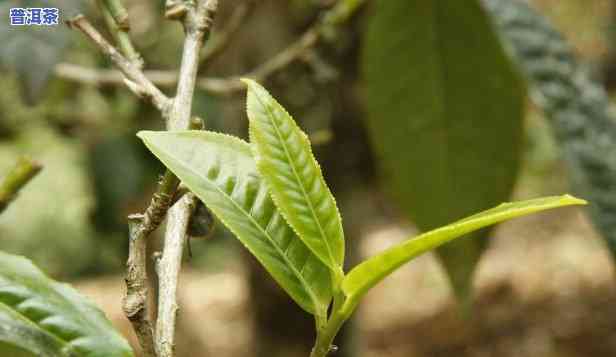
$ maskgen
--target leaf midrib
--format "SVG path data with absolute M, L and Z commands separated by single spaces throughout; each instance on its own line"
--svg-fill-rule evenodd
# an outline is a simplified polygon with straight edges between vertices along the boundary
M 270 115 L 270 121 L 272 124 L 281 143 L 285 153 L 290 163 L 290 165 L 294 175 L 298 182 L 304 196 L 310 208 L 310 212 L 315 220 L 325 244 L 330 259 L 336 267 L 338 264 L 337 260 L 334 257 L 330 246 L 328 238 L 323 229 L 317 215 L 311 200 L 305 189 L 303 182 L 300 178 L 295 166 L 295 162 L 289 153 L 285 140 L 283 139 L 274 117 L 272 110 L 269 106 L 265 105 L 257 91 L 253 91 L 255 97 Z M 308 161 L 310 161 L 312 157 L 308 157 Z M 315 179 L 319 180 L 319 176 Z M 283 215 L 284 212 L 280 211 Z
M 315 311 L 315 314 L 322 315 L 322 308 L 320 308 L 320 303 L 312 289 L 301 274 L 295 267 L 284 253 L 266 231 L 258 223 L 251 215 L 246 212 L 246 210 L 235 202 L 230 195 L 209 180 L 209 178 L 203 176 L 197 171 L 191 168 L 190 166 L 182 164 L 182 165 L 198 177 L 201 177 L 206 182 L 210 182 L 211 187 L 212 186 L 237 208 L 242 213 L 247 216 L 250 222 L 265 236 L 275 249 L 283 258 L 283 259 L 291 269 L 308 293 L 309 297 L 312 299 Z M 174 158 L 177 162 L 183 162 L 177 158 Z
M 94 322 L 89 320 L 83 315 L 79 309 L 75 309 L 70 305 L 65 304 L 63 300 L 58 298 L 61 294 L 50 287 L 48 293 L 49 294 L 53 294 L 54 296 L 47 299 L 51 306 L 61 311 L 52 311 L 49 315 L 37 322 L 33 320 L 27 315 L 18 310 L 16 306 L 30 300 L 40 299 L 40 296 L 37 296 L 37 291 L 32 289 L 29 285 L 21 283 L 12 279 L 4 278 L 8 283 L 23 287 L 29 292 L 29 296 L 15 304 L 8 304 L 0 300 L 0 304 L 7 306 L 11 309 L 42 330 L 47 332 L 61 341 L 70 346 L 78 339 L 91 337 L 96 335 L 96 331 L 92 331 L 92 324 L 97 324 Z M 71 339 L 64 339 L 57 333 L 48 330 L 41 326 L 40 321 L 44 320 L 50 317 L 68 315 L 70 320 L 78 324 L 84 332 Z
M 49 335 L 61 342 L 65 347 L 70 347 L 72 350 L 71 341 L 63 339 L 55 333 L 51 332 L 44 328 L 38 323 L 33 320 L 28 316 L 19 311 L 13 306 L 1 301 L 0 300 L 0 305 L 6 306 L 7 310 L 11 310 L 24 319 L 27 323 Z
M 436 64 L 434 68 L 435 74 L 436 91 L 440 94 L 436 99 L 436 105 L 438 112 L 437 116 L 440 122 L 444 139 L 440 142 L 444 148 L 441 162 L 448 177 L 447 186 L 449 193 L 448 197 L 455 197 L 455 176 L 452 171 L 451 148 L 450 142 L 451 138 L 449 121 L 447 119 L 447 105 L 449 97 L 448 89 L 444 83 L 446 77 L 445 73 L 447 66 L 445 58 L 443 54 L 444 48 L 442 41 L 442 35 L 440 31 L 440 16 L 439 1 L 432 1 L 432 6 L 433 14 L 431 23 L 434 35 L 434 46 L 435 56 L 437 57 Z M 447 222 L 441 222 L 442 225 Z M 431 230 L 436 227 L 430 227 Z

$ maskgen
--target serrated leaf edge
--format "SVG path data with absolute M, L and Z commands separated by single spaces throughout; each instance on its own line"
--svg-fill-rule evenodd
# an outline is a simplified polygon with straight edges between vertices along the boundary
M 320 221 L 317 217 L 313 203 L 308 195 L 305 187 L 297 172 L 296 165 L 290 154 L 286 144 L 282 138 L 277 125 L 273 123 L 279 138 L 284 148 L 285 153 L 290 163 L 294 175 L 302 190 L 302 194 L 309 205 L 312 216 L 317 225 L 322 236 L 328 251 L 329 260 L 323 259 L 319 253 L 314 251 L 310 245 L 306 244 L 307 247 L 329 267 L 338 273 L 339 276 L 344 274 L 340 271 L 344 261 L 344 233 L 341 227 L 341 235 L 343 242 L 342 255 L 342 259 L 336 259 L 333 253 L 330 241 L 325 233 Z M 314 156 L 309 139 L 305 132 L 298 126 L 296 122 L 292 119 L 289 124 L 298 132 L 309 152 L 309 158 L 317 168 L 317 179 L 321 181 L 322 186 L 327 190 L 326 194 L 331 198 L 336 212 L 338 222 L 342 228 L 342 219 L 334 196 L 325 181 L 320 165 Z M 276 196 L 270 192 L 272 200 L 295 233 L 301 238 L 302 235 L 291 221 L 288 213 L 283 207 Z M 255 135 L 253 125 L 249 125 L 249 134 L 251 141 L 251 146 L 258 168 L 263 166 L 263 160 L 258 151 L 257 145 L 252 142 Z M 240 79 L 249 87 L 256 86 L 267 93 L 267 91 L 259 84 L 251 79 L 244 78 Z M 291 118 L 292 117 L 284 107 L 274 98 L 268 93 L 269 99 L 279 106 L 283 112 Z M 262 98 L 253 90 L 254 96 L 258 99 L 262 106 L 267 107 L 263 102 Z M 262 175 L 267 183 L 265 175 Z
M 269 234 L 256 222 L 252 216 L 248 213 L 223 191 L 216 185 L 212 185 L 221 193 L 231 201 L 241 212 L 249 217 L 252 224 L 253 224 L 268 238 L 268 242 L 273 245 L 278 253 L 282 256 L 284 260 L 291 269 L 301 283 L 303 287 L 308 294 L 312 301 L 313 307 L 303 306 L 308 312 L 320 315 L 326 313 L 318 308 L 321 304 L 321 303 L 316 294 L 295 266 L 289 262 L 288 258 L 271 239 Z M 221 137 L 225 140 L 234 141 L 240 146 L 245 146 L 248 153 L 252 153 L 252 151 L 249 143 L 239 138 L 227 134 L 208 131 L 212 135 Z M 236 236 L 238 236 L 237 232 L 229 226 L 225 220 L 216 213 L 216 209 L 210 208 L 212 211 L 221 222 L 226 227 Z M 150 147 L 146 138 L 148 131 L 141 131 L 136 135 L 143 140 L 146 146 Z M 260 261 L 256 253 L 240 240 L 238 239 L 242 244 L 248 250 Z M 201 177 L 201 175 L 188 166 L 183 165 L 198 176 Z M 181 160 L 176 160 L 177 162 L 181 162 Z M 280 287 L 284 285 L 279 283 Z M 265 264 L 261 264 L 265 267 Z

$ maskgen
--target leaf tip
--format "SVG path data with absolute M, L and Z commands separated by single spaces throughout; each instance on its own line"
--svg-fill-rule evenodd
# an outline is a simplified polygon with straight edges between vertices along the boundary
M 254 80 L 247 77 L 243 77 L 239 79 L 241 80 L 240 81 L 245 84 L 248 88 L 255 86 L 255 85 L 258 86 L 258 83 Z
M 149 135 L 150 132 L 151 134 L 151 131 L 142 130 L 138 132 L 137 132 L 136 136 L 142 140 L 146 140 Z
M 562 200 L 565 204 L 570 205 L 587 205 L 588 203 L 586 200 L 578 198 L 574 196 L 567 194 L 566 194 L 562 196 Z

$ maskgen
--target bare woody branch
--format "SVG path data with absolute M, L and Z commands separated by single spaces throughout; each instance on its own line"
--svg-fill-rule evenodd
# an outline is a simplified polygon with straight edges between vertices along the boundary
M 129 217 L 129 254 L 127 262 L 127 272 L 126 279 L 127 291 L 123 301 L 123 309 L 125 314 L 133 326 L 142 350 L 144 357 L 156 357 L 155 350 L 154 331 L 148 306 L 148 295 L 149 295 L 147 271 L 147 234 L 143 228 L 143 215 L 133 215 Z
M 13 166 L 0 182 L 0 212 L 1 214 L 16 197 L 21 189 L 34 177 L 39 173 L 42 168 L 42 166 L 28 158 L 24 157 L 19 159 L 17 163 Z
M 187 237 L 187 230 L 196 202 L 194 195 L 188 193 L 173 206 L 169 210 L 162 255 L 156 266 L 159 280 L 159 298 L 158 315 L 155 333 L 155 348 L 159 357 L 170 357 L 174 356 L 175 340 L 175 329 L 177 313 L 177 287 L 183 252 Z M 181 19 L 186 33 L 176 94 L 168 117 L 167 130 L 174 130 L 188 129 L 195 122 L 191 120 L 192 101 L 196 84 L 200 53 L 203 46 L 210 33 L 218 6 L 218 0 L 197 0 L 196 5 L 185 4 L 187 11 Z
M 169 171 L 162 179 L 149 207 L 142 215 L 133 215 L 129 217 L 129 257 L 127 263 L 127 273 L 126 280 L 127 290 L 123 303 L 123 309 L 127 317 L 131 322 L 137 336 L 143 352 L 146 357 L 156 357 L 153 325 L 151 321 L 148 296 L 147 261 L 147 236 L 158 227 L 163 220 L 172 201 L 175 190 L 179 182 Z M 122 16 L 120 0 L 106 0 L 100 4 L 108 26 L 128 59 L 113 46 L 81 15 L 69 21 L 69 25 L 80 30 L 120 69 L 120 78 L 137 96 L 149 99 L 161 112 L 165 118 L 168 114 L 171 101 L 143 74 L 141 68 L 143 64 L 138 53 L 133 48 L 127 33 L 128 19 Z M 115 14 L 108 7 L 109 3 L 115 4 Z M 120 18 L 125 27 L 120 26 Z
M 295 62 L 311 55 L 310 51 L 316 46 L 326 33 L 330 33 L 350 18 L 361 6 L 367 0 L 342 0 L 329 10 L 295 42 L 291 44 L 273 57 L 248 73 L 236 77 L 220 78 L 197 78 L 195 83 L 197 88 L 210 93 L 223 96 L 232 95 L 240 91 L 244 88 L 238 78 L 248 77 L 258 81 L 262 81 L 283 70 Z M 63 63 L 55 67 L 55 74 L 61 78 L 77 82 L 94 85 L 117 85 L 122 83 L 122 75 L 118 71 L 108 70 L 99 70 Z M 163 87 L 169 87 L 175 85 L 178 80 L 178 76 L 175 72 L 167 71 L 146 71 L 145 75 L 154 83 Z
M 187 231 L 191 216 L 196 206 L 196 199 L 191 193 L 187 193 L 168 211 L 168 221 L 165 233 L 164 248 L 161 256 L 156 262 L 156 269 L 159 279 L 159 297 L 158 316 L 156 325 L 155 344 L 158 357 L 170 357 L 174 355 L 175 343 L 175 329 L 178 310 L 177 291 L 182 258 L 187 236 Z
M 150 100 L 161 112 L 166 118 L 170 105 L 170 101 L 168 97 L 157 88 L 155 84 L 150 81 L 136 64 L 125 57 L 101 35 L 83 15 L 78 15 L 67 22 L 71 27 L 79 30 L 89 38 L 114 64 L 120 70 L 124 77 L 122 81 L 139 97 Z

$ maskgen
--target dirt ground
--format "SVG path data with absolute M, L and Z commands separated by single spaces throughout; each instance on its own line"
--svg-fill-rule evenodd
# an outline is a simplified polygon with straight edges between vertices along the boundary
M 426 255 L 407 265 L 370 292 L 359 309 L 356 339 L 359 357 L 437 357 L 441 356 L 478 357 L 591 357 L 616 356 L 616 288 L 612 266 L 607 251 L 581 212 L 576 207 L 518 219 L 502 225 L 496 230 L 491 247 L 480 267 L 476 282 L 477 293 L 475 313 L 466 321 L 458 314 L 440 267 L 431 255 Z M 178 356 L 205 356 L 230 357 L 252 355 L 252 317 L 245 270 L 239 266 L 223 273 L 209 274 L 194 270 L 184 272 L 181 283 Z M 99 303 L 118 327 L 131 338 L 130 326 L 121 313 L 120 302 L 124 290 L 121 277 L 115 276 L 79 283 L 78 288 Z M 370 255 L 408 237 L 413 229 L 392 225 L 373 228 L 364 238 L 361 250 L 363 255 Z

